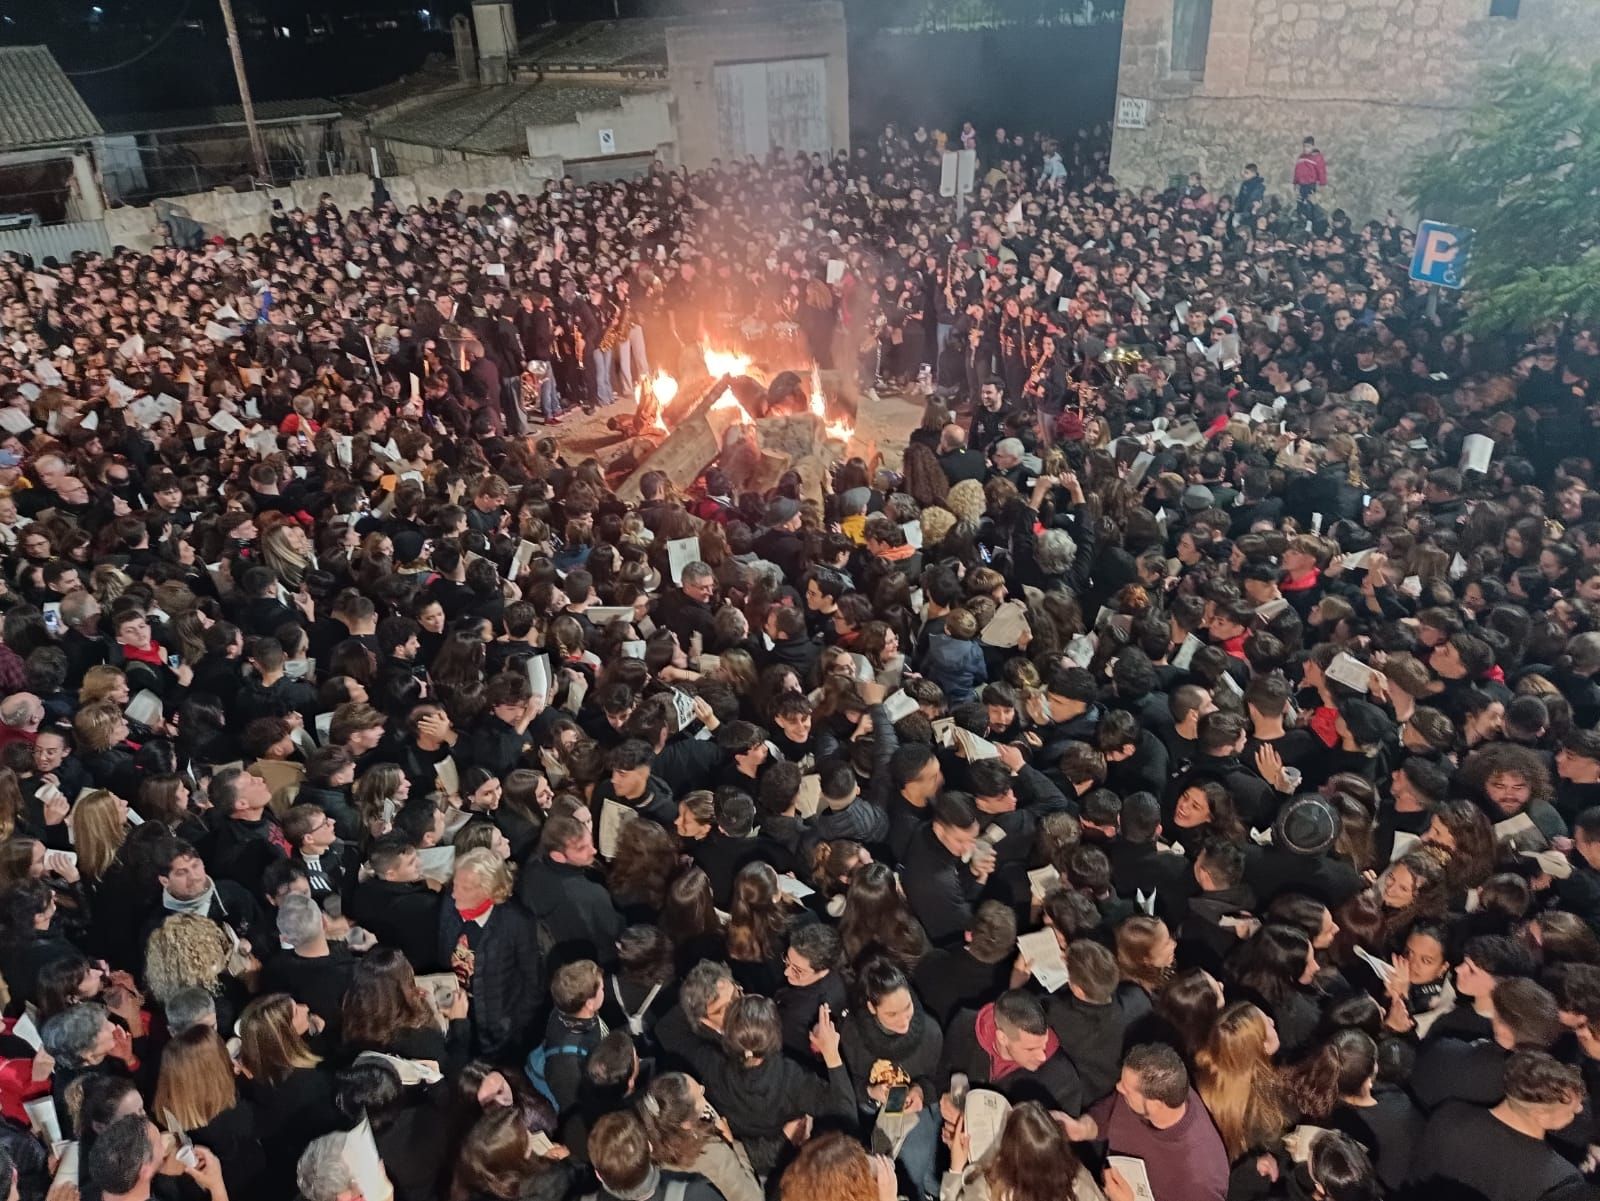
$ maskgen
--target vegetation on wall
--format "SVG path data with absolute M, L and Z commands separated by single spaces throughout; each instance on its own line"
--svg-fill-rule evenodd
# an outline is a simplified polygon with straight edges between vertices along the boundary
M 1470 328 L 1481 334 L 1528 329 L 1568 317 L 1587 319 L 1600 317 L 1600 64 L 1579 66 L 1541 59 L 1525 59 L 1486 75 L 1479 99 L 1463 129 L 1442 149 L 1418 162 L 1407 185 L 1423 217 L 1474 228 L 1465 292 Z

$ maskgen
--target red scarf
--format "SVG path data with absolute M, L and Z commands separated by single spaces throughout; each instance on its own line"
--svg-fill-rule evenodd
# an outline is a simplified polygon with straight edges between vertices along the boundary
M 1338 745 L 1341 740 L 1337 730 L 1338 711 L 1331 707 L 1320 707 L 1315 710 L 1309 723 L 1312 731 L 1330 748 Z
M 489 912 L 495 903 L 491 898 L 484 901 L 480 905 L 465 909 L 457 905 L 457 912 L 464 921 L 475 922 Z
M 1498 665 L 1494 665 L 1485 673 L 1483 678 L 1504 685 L 1505 681 L 1505 675 L 1503 669 Z
M 1313 567 L 1301 576 L 1288 577 L 1279 584 L 1280 591 L 1299 591 L 1306 590 L 1316 587 L 1320 579 L 1320 568 Z
M 122 647 L 125 659 L 142 662 L 156 666 L 164 666 L 166 656 L 161 646 L 152 639 L 148 646 L 142 649 L 127 645 Z
M 1218 645 L 1230 656 L 1241 660 L 1246 660 L 1244 645 L 1249 633 L 1243 633 L 1235 637 L 1224 640 Z

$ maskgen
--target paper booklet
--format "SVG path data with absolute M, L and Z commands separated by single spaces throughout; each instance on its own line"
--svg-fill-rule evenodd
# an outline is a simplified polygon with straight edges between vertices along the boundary
M 986 645 L 998 648 L 1016 648 L 1022 636 L 1029 628 L 1026 609 L 1020 602 L 1012 600 L 1000 605 L 994 616 L 984 627 L 981 633 L 981 641 Z
M 620 802 L 607 798 L 602 803 L 598 831 L 598 848 L 601 855 L 608 860 L 615 857 L 622 827 L 627 822 L 635 819 L 636 815 L 633 810 Z
M 424 877 L 429 880 L 449 882 L 452 876 L 456 852 L 453 845 L 427 847 L 418 851 L 418 858 Z
M 1069 979 L 1066 963 L 1054 931 L 1049 928 L 1018 936 L 1017 949 L 1029 960 L 1032 975 L 1047 992 L 1054 993 L 1067 984 Z
M 802 777 L 796 800 L 796 811 L 803 818 L 813 818 L 821 807 L 821 792 L 820 775 L 810 774 Z
M 1108 1167 L 1115 1168 L 1131 1190 L 1134 1201 L 1156 1201 L 1143 1159 L 1119 1155 L 1108 1155 L 1106 1159 Z
M 967 1093 L 963 1111 L 969 1146 L 969 1162 L 982 1163 L 997 1144 L 1012 1107 L 1006 1097 L 990 1089 L 974 1088 Z
M 682 585 L 682 573 L 685 567 L 699 560 L 701 554 L 698 536 L 667 541 L 666 546 L 669 563 L 669 572 L 672 583 Z

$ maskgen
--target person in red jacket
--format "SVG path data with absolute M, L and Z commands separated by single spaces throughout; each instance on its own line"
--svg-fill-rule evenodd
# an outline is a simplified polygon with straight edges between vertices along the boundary
M 1299 210 L 1303 216 L 1311 207 L 1313 198 L 1319 188 L 1327 185 L 1328 179 L 1325 159 L 1315 145 L 1314 138 L 1309 136 L 1304 139 L 1302 150 L 1294 165 L 1293 180 L 1299 195 Z

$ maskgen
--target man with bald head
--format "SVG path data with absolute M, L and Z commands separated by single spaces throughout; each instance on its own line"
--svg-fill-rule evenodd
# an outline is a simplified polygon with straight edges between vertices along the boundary
M 0 701 L 0 749 L 14 742 L 24 742 L 31 745 L 45 716 L 45 709 L 41 698 L 31 692 L 17 692 Z
M 953 485 L 963 480 L 972 479 L 982 481 L 986 477 L 988 466 L 983 455 L 969 447 L 966 430 L 958 424 L 952 423 L 945 426 L 941 432 L 938 454 L 938 461 L 949 483 Z

